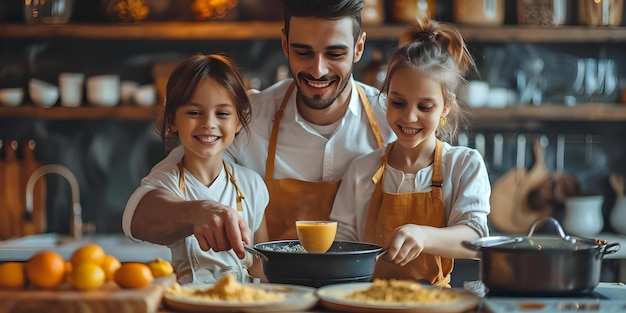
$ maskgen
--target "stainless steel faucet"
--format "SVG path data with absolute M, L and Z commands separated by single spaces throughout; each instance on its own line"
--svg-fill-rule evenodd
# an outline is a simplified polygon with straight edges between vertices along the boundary
M 70 227 L 70 233 L 74 239 L 78 240 L 82 239 L 83 222 L 82 219 L 82 209 L 80 203 L 80 199 L 79 185 L 76 178 L 70 170 L 62 165 L 54 164 L 50 164 L 48 165 L 44 165 L 36 169 L 29 177 L 26 187 L 26 205 L 25 212 L 27 216 L 32 216 L 33 210 L 33 192 L 34 186 L 38 179 L 47 174 L 54 173 L 64 177 L 68 182 L 71 188 L 72 204 L 72 211 Z

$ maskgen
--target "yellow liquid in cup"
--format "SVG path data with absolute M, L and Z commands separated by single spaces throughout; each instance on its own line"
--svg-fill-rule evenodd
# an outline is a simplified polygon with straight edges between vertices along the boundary
M 297 221 L 296 224 L 297 235 L 301 244 L 308 253 L 325 253 L 331 246 L 335 238 L 337 227 L 337 222 L 321 221 Z

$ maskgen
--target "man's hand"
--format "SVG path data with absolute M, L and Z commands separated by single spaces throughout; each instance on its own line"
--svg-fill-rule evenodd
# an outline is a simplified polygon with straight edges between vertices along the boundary
M 234 209 L 223 205 L 219 208 L 215 202 L 211 202 L 209 207 L 203 213 L 201 210 L 198 222 L 194 224 L 193 233 L 197 239 L 202 250 L 207 251 L 212 248 L 215 252 L 233 249 L 237 256 L 242 260 L 245 256 L 245 252 L 243 246 L 243 241 L 248 245 L 251 241 L 251 231 L 243 220 Z

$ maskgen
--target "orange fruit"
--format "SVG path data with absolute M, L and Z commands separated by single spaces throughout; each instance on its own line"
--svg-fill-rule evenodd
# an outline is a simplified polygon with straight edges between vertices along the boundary
M 65 268 L 64 281 L 68 282 L 70 280 L 73 266 L 72 267 L 72 263 L 69 261 L 65 261 Z
M 77 266 L 81 263 L 88 262 L 92 262 L 98 265 L 102 263 L 106 254 L 103 248 L 97 244 L 92 243 L 88 244 L 82 246 L 75 250 L 71 256 L 70 260 L 73 266 Z
M 106 255 L 102 262 L 101 266 L 105 273 L 106 279 L 106 281 L 112 281 L 114 277 L 115 272 L 121 267 L 121 263 L 118 259 L 111 255 Z
M 21 289 L 25 287 L 26 283 L 24 264 L 23 262 L 5 262 L 0 265 L 0 289 Z
M 84 291 L 91 290 L 98 288 L 104 283 L 106 278 L 105 271 L 98 265 L 92 262 L 83 262 L 75 267 L 72 271 L 70 281 L 71 285 L 78 290 Z
M 167 261 L 161 258 L 157 258 L 147 264 L 150 269 L 152 274 L 154 278 L 157 278 L 169 275 L 173 273 L 173 268 L 171 264 Z
M 143 263 L 131 262 L 129 263 L 123 263 L 119 269 L 115 272 L 114 276 L 114 280 L 120 287 L 125 288 L 129 288 L 134 289 L 143 288 L 151 284 L 154 278 L 149 267 Z
M 26 264 L 25 267 L 27 279 L 36 287 L 43 289 L 51 289 L 57 287 L 63 280 L 65 276 L 65 261 L 60 254 L 51 250 L 44 250 L 39 252 L 38 252 L 29 259 Z

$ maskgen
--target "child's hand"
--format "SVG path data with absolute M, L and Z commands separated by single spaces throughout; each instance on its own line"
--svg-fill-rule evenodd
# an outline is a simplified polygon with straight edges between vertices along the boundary
M 415 259 L 421 254 L 425 247 L 426 237 L 422 226 L 410 224 L 397 227 L 392 235 L 391 240 L 388 246 L 388 250 L 386 254 L 383 258 L 396 264 L 403 266 Z

